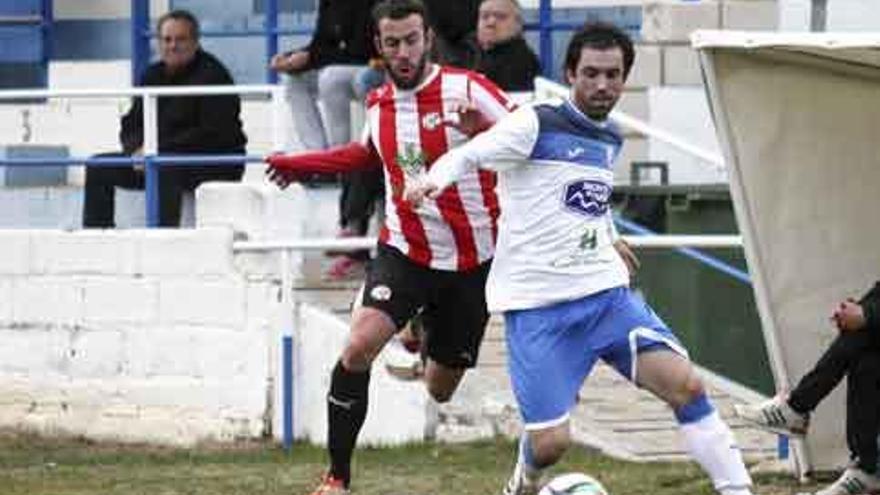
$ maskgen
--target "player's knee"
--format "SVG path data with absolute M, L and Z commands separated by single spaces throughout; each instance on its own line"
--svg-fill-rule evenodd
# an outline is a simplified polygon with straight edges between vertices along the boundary
M 705 388 L 702 381 L 692 369 L 685 379 L 676 387 L 668 401 L 674 409 L 678 409 L 692 402 L 700 397 L 705 395 Z
M 686 401 L 689 402 L 705 394 L 705 388 L 701 379 L 692 371 L 685 383 L 683 387 L 683 395 Z
M 353 371 L 365 371 L 370 368 L 375 357 L 376 353 L 372 351 L 370 347 L 364 342 L 359 341 L 356 337 L 352 336 L 352 338 L 342 353 L 341 360 L 346 369 Z

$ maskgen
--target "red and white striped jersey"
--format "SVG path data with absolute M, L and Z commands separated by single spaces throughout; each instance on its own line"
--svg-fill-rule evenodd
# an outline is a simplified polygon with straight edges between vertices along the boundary
M 448 150 L 464 142 L 469 138 L 447 123 L 456 117 L 454 108 L 468 101 L 491 121 L 496 121 L 516 107 L 503 91 L 481 74 L 461 69 L 431 65 L 427 79 L 413 90 L 401 90 L 389 82 L 370 93 L 367 99 L 367 114 L 364 144 L 372 144 L 378 151 L 385 168 L 385 219 L 378 241 L 396 248 L 420 265 L 436 269 L 460 271 L 470 270 L 493 256 L 499 210 L 497 197 L 494 190 L 496 179 L 493 172 L 474 169 L 435 200 L 426 200 L 416 209 L 403 200 L 403 195 L 407 181 L 420 180 L 435 161 Z

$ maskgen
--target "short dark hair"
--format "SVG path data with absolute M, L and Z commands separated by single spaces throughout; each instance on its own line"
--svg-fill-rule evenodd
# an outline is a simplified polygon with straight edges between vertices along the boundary
M 573 34 L 568 46 L 565 61 L 565 70 L 575 71 L 580 60 L 581 53 L 584 47 L 603 50 L 617 47 L 621 49 L 623 55 L 624 71 L 624 78 L 627 77 L 634 62 L 635 54 L 631 38 L 622 30 L 616 26 L 606 23 L 597 22 L 586 24 Z
M 200 37 L 200 25 L 198 20 L 192 12 L 182 9 L 175 9 L 177 10 L 172 10 L 162 15 L 157 21 L 156 28 L 157 33 L 159 33 L 164 23 L 170 20 L 174 20 L 187 22 L 190 26 L 193 37 L 197 41 Z
M 425 25 L 425 29 L 428 29 L 426 8 L 421 0 L 383 0 L 374 6 L 372 10 L 372 15 L 373 21 L 376 26 L 376 32 L 378 32 L 378 24 L 382 19 L 386 19 L 398 20 L 406 18 L 413 14 L 421 16 Z M 447 0 L 451 2 L 456 0 Z

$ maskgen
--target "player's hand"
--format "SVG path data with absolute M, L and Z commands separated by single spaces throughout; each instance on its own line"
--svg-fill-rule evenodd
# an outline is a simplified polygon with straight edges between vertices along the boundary
M 861 306 L 853 299 L 849 298 L 839 304 L 833 313 L 831 318 L 840 332 L 847 332 L 858 331 L 864 327 L 866 323 L 864 312 Z
M 278 53 L 271 58 L 269 65 L 274 71 L 291 73 L 303 70 L 309 62 L 309 54 L 305 51 L 294 51 L 296 52 L 282 53 Z
M 491 127 L 493 123 L 480 112 L 474 104 L 466 101 L 454 102 L 449 111 L 445 116 L 444 123 L 456 129 L 463 134 L 472 137 L 482 132 Z
M 438 192 L 438 187 L 435 185 L 427 181 L 418 181 L 413 183 L 407 184 L 404 194 L 404 199 L 415 207 L 419 207 L 426 197 L 435 197 Z
M 624 239 L 620 238 L 613 243 L 613 246 L 624 262 L 627 268 L 630 278 L 634 277 L 636 272 L 640 266 L 640 262 L 628 243 Z
M 265 172 L 267 178 L 281 189 L 285 189 L 291 184 L 295 182 L 300 182 L 306 179 L 308 174 L 293 170 L 276 166 L 273 162 L 273 158 L 282 155 L 280 154 L 274 154 L 266 157 L 264 161 L 269 164 Z

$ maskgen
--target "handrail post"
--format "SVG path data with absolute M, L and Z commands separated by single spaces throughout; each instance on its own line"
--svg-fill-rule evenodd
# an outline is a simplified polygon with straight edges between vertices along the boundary
M 552 78 L 554 61 L 553 54 L 552 19 L 552 0 L 540 0 L 539 9 L 539 47 L 542 70 L 542 74 L 548 79 Z
M 132 85 L 136 85 L 149 62 L 149 40 L 146 35 L 149 28 L 149 0 L 131 0 L 131 22 L 132 26 L 131 31 L 132 60 L 131 65 L 131 81 Z
M 285 248 L 280 251 L 281 279 L 281 296 L 282 326 L 282 386 L 283 436 L 282 440 L 284 449 L 288 452 L 291 450 L 294 436 L 293 420 L 294 400 L 293 390 L 294 386 L 293 377 L 293 327 L 294 321 L 293 314 L 294 306 L 292 298 L 293 285 L 291 277 L 290 250 Z
M 148 227 L 159 227 L 159 170 L 160 164 L 154 160 L 158 152 L 157 109 L 157 96 L 147 93 L 142 95 L 143 111 L 143 146 L 142 150 L 144 157 L 146 221 Z
M 159 208 L 159 166 L 154 155 L 144 155 L 145 192 L 146 224 L 149 228 L 158 227 L 160 223 L 159 218 L 160 213 Z
M 284 87 L 280 85 L 276 85 L 272 90 L 271 95 L 271 103 L 272 147 L 272 152 L 279 152 L 284 151 L 286 142 L 285 137 L 285 121 L 287 117 L 287 105 L 285 101 L 285 92 Z
M 278 0 L 266 0 L 265 7 L 265 20 L 264 27 L 266 31 L 267 73 L 267 81 L 271 84 L 277 83 L 278 77 L 277 73 L 269 67 L 268 63 L 275 54 L 278 53 Z
M 44 67 L 48 68 L 52 53 L 51 48 L 54 35 L 54 16 L 52 0 L 42 0 L 42 21 L 41 25 L 42 37 L 41 61 Z M 43 70 L 41 76 L 42 80 L 40 82 L 44 87 L 48 87 L 48 70 Z

